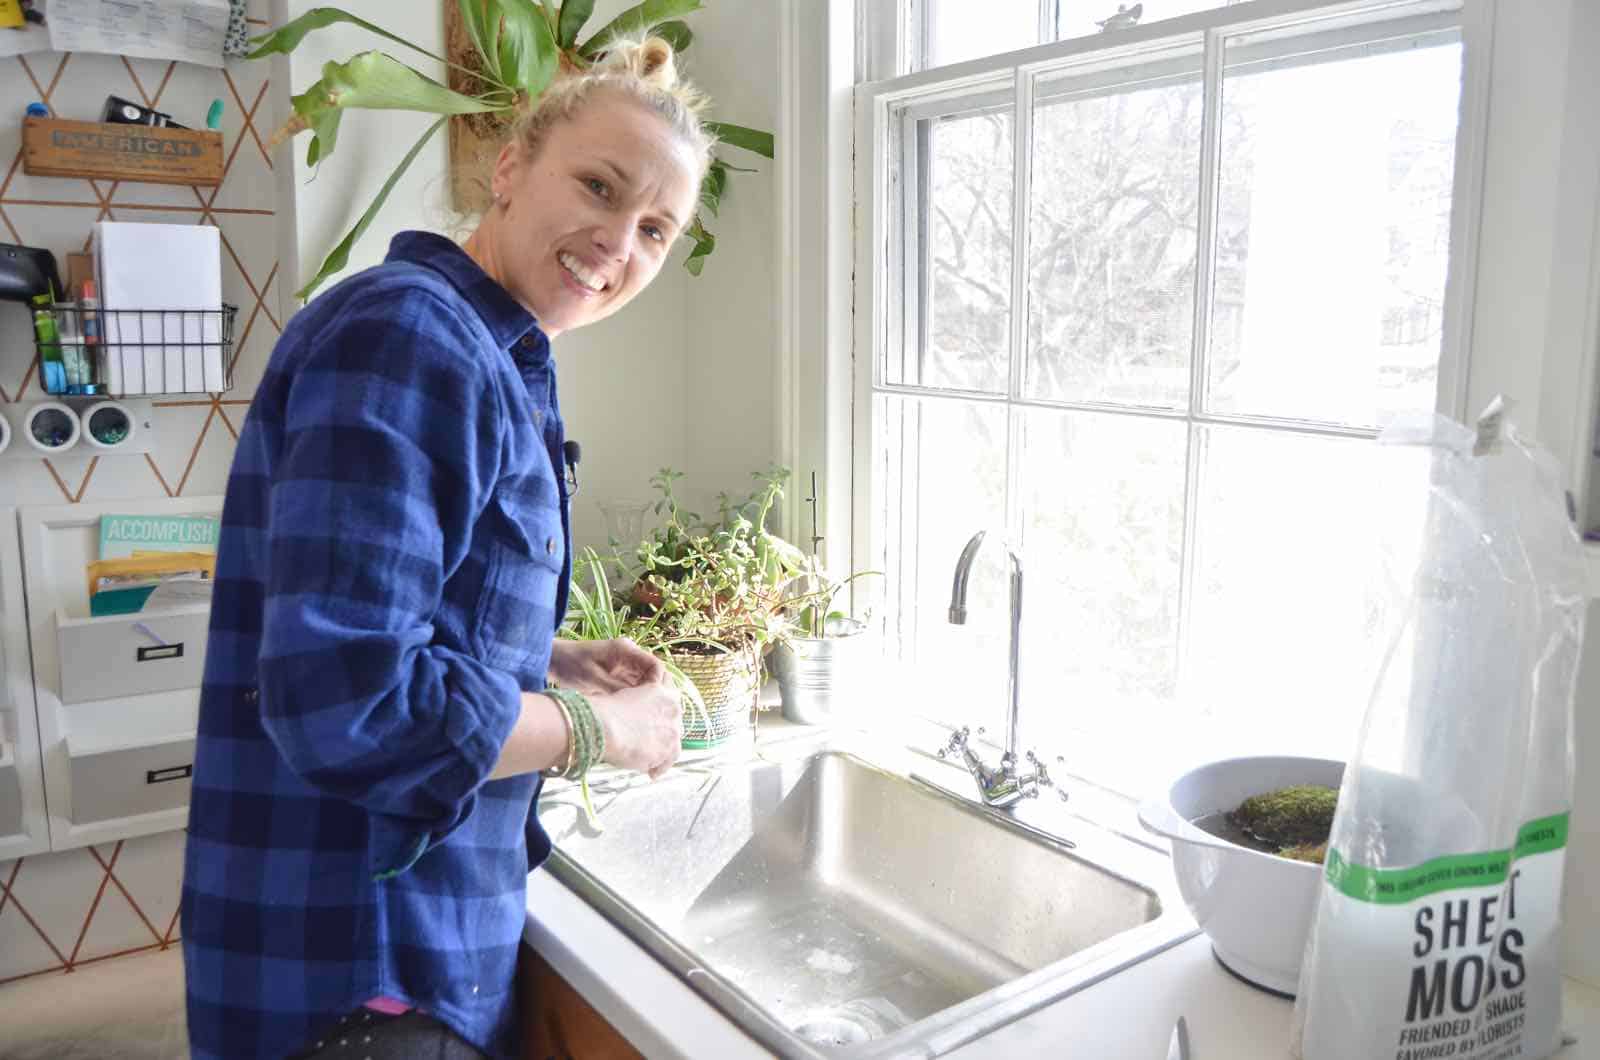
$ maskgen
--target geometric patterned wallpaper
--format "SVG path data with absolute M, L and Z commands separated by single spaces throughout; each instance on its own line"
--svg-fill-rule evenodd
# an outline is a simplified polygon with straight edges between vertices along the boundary
M 39 52 L 0 61 L 0 241 L 49 247 L 65 275 L 66 253 L 87 249 L 91 223 L 100 219 L 216 225 L 221 231 L 224 299 L 238 307 L 233 388 L 227 394 L 153 399 L 155 444 L 149 454 L 93 456 L 80 446 L 57 458 L 0 460 L 0 503 L 25 505 L 222 493 L 240 423 L 282 324 L 278 305 L 274 183 L 265 142 L 271 131 L 267 98 L 270 63 L 229 59 L 223 69 L 98 54 Z M 61 971 L 124 954 L 168 948 L 175 942 L 184 832 L 174 832 L 0 862 L 0 982 Z M 26 101 L 42 100 L 60 117 L 93 121 L 109 93 L 162 109 L 183 125 L 200 128 L 213 98 L 225 101 L 222 126 L 227 172 L 216 189 L 113 181 L 31 177 L 21 172 L 20 119 Z M 0 302 L 0 402 L 30 402 L 43 398 L 34 367 L 30 317 L 20 305 Z M 252 26 L 266 26 L 267 0 L 251 0 Z

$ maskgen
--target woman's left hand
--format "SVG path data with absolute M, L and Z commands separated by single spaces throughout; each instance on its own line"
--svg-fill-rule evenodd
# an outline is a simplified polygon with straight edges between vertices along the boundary
M 654 683 L 664 683 L 667 678 L 666 671 L 660 660 L 627 638 L 599 641 L 555 640 L 548 674 L 562 686 L 586 693 L 608 693 Z

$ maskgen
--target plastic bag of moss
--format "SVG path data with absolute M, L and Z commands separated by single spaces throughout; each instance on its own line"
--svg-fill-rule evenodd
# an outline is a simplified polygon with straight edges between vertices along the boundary
M 1497 399 L 1473 430 L 1439 417 L 1396 423 L 1381 438 L 1389 444 L 1425 447 L 1430 473 L 1406 618 L 1383 663 L 1338 800 L 1318 909 L 1301 972 L 1293 1030 L 1296 1055 L 1307 1060 L 1419 1060 L 1467 1056 L 1480 1060 L 1547 1057 L 1561 1047 L 1560 899 L 1573 771 L 1572 711 L 1585 608 L 1585 570 L 1556 460 L 1518 434 Z

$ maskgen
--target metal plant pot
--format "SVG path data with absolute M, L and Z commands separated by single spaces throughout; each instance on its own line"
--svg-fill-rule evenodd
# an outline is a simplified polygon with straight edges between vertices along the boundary
M 868 633 L 864 623 L 850 618 L 829 619 L 826 629 L 830 636 L 822 638 L 791 637 L 774 648 L 769 657 L 769 666 L 778 683 L 784 718 L 802 724 L 824 724 L 841 717 L 856 700 L 871 677 L 871 667 L 878 650 L 878 639 Z

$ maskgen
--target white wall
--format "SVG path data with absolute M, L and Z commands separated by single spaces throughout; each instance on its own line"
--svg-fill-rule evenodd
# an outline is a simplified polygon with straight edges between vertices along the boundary
M 1469 415 L 1502 393 L 1514 400 L 1518 420 L 1535 428 L 1541 441 L 1568 464 L 1573 488 L 1584 485 L 1594 400 L 1593 271 L 1600 263 L 1595 214 L 1600 194 L 1600 79 L 1591 58 L 1600 41 L 1600 10 L 1589 0 L 1523 4 L 1500 1 L 1496 20 L 1482 219 L 1471 335 L 1472 363 L 1467 387 Z M 1600 985 L 1600 789 L 1600 606 L 1593 606 L 1576 704 L 1577 785 L 1568 855 L 1566 962 L 1568 973 Z
M 752 472 L 765 470 L 777 457 L 778 408 L 775 370 L 780 328 L 777 277 L 776 164 L 739 149 L 723 148 L 719 152 L 730 164 L 760 170 L 756 173 L 731 173 L 719 216 L 704 219 L 719 241 L 701 276 L 687 285 L 688 315 L 684 340 L 688 420 L 686 467 L 693 475 L 686 484 L 709 495 L 723 489 L 738 495 L 749 490 Z M 777 128 L 780 107 L 779 44 L 780 4 L 775 0 L 746 0 L 736 6 L 709 7 L 694 18 L 696 38 L 687 55 L 690 76 L 713 97 L 712 118 L 770 131 Z M 805 488 L 790 484 L 801 495 Z

